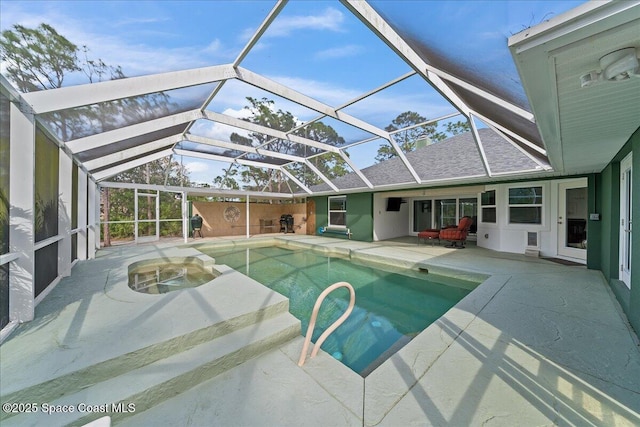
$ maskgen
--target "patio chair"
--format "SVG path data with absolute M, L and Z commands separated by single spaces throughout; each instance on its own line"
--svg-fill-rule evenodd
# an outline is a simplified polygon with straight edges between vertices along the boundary
M 473 220 L 470 216 L 464 216 L 460 221 L 457 227 L 453 228 L 448 228 L 441 230 L 439 234 L 439 238 L 451 242 L 451 244 L 444 246 L 450 248 L 456 248 L 460 249 L 465 247 L 466 239 L 469 233 Z M 458 247 L 458 243 L 460 244 Z
M 434 246 L 434 240 L 438 238 L 438 244 L 440 244 L 440 230 L 436 229 L 426 229 L 418 233 L 418 246 L 420 243 L 420 239 L 424 239 L 426 244 L 427 240 L 431 241 L 432 246 Z
M 203 236 L 201 231 L 203 223 L 203 219 L 199 214 L 195 214 L 190 220 L 192 229 L 192 234 L 193 238 L 195 238 L 197 233 L 202 239 Z

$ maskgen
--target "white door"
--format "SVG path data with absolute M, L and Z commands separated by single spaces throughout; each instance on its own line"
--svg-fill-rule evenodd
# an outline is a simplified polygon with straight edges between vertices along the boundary
M 587 200 L 588 192 L 586 180 L 559 183 L 558 225 L 558 255 L 586 261 L 587 236 L 588 208 Z
M 628 288 L 631 288 L 631 269 L 632 245 L 631 241 L 632 225 L 632 156 L 630 153 L 621 163 L 620 192 L 620 247 L 619 251 L 620 269 L 620 280 L 624 282 Z

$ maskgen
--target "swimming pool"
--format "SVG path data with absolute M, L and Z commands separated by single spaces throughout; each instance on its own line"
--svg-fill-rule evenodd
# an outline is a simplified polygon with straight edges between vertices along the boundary
M 311 250 L 294 250 L 277 246 L 264 247 L 234 248 L 199 248 L 203 252 L 216 259 L 216 264 L 225 264 L 289 298 L 290 302 L 290 312 L 302 322 L 302 331 L 306 332 L 311 311 L 319 294 L 328 286 L 339 281 L 348 281 L 356 290 L 356 305 L 350 317 L 323 344 L 322 349 L 364 377 L 442 315 L 476 287 L 478 283 L 408 270 L 387 271 L 359 263 L 349 259 L 322 254 Z M 341 288 L 330 294 L 322 305 L 312 340 L 315 341 L 326 328 L 345 311 L 349 301 L 348 290 Z

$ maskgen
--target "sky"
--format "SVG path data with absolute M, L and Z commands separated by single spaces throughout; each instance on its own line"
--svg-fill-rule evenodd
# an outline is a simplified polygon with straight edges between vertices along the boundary
M 266 0 L 244 1 L 134 1 L 22 1 L 2 0 L 0 4 L 0 28 L 3 32 L 16 24 L 33 27 L 46 22 L 75 44 L 88 47 L 90 57 L 102 59 L 108 65 L 119 65 L 127 77 L 232 63 L 276 3 Z M 339 106 L 410 71 L 409 67 L 378 39 L 338 1 L 291 0 L 240 65 L 330 105 Z M 516 97 L 523 95 L 516 69 L 507 46 L 509 36 L 580 5 L 582 1 L 410 1 L 372 0 L 371 4 L 378 12 L 408 35 L 425 43 L 454 58 L 469 69 L 499 77 L 502 86 Z M 456 111 L 422 79 L 414 76 L 393 87 L 346 108 L 345 112 L 383 128 L 402 112 L 415 111 L 428 118 L 435 118 Z M 247 117 L 247 96 L 258 97 L 266 96 L 276 101 L 276 108 L 291 112 L 302 122 L 316 117 L 317 113 L 239 82 L 225 84 L 208 109 L 238 117 Z M 213 177 L 226 165 L 220 162 L 183 158 L 193 181 L 211 183 Z M 347 149 L 349 154 L 359 168 L 373 164 L 379 142 L 374 142 Z M 193 129 L 205 136 L 228 139 L 229 130 L 221 126 L 199 123 Z M 338 131 L 350 143 L 370 136 L 361 130 L 343 126 Z M 175 96 L 206 98 L 207 92 L 196 88 L 179 92 Z M 85 83 L 80 76 L 72 76 L 67 84 Z

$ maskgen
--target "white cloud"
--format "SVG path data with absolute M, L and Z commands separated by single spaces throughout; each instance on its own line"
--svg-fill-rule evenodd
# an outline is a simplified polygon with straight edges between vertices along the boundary
M 354 56 L 364 51 L 363 46 L 353 45 L 348 45 L 324 50 L 317 52 L 314 56 L 315 59 L 320 60 L 333 59 L 349 57 Z
M 236 118 L 244 119 L 247 118 L 251 117 L 251 112 L 249 109 L 245 108 L 239 109 L 228 108 L 223 111 L 223 114 Z
M 321 101 L 330 105 L 339 105 L 358 96 L 361 92 L 328 82 L 285 76 L 273 76 L 269 78 L 313 98 Z M 297 115 L 303 116 L 308 115 L 308 110 L 305 113 Z
M 208 164 L 204 162 L 196 161 L 192 161 L 194 162 L 185 162 L 184 165 L 186 169 L 187 169 L 189 173 L 200 174 L 209 171 L 210 168 Z
M 320 15 L 310 15 L 282 16 L 274 21 L 265 34 L 266 37 L 281 37 L 288 36 L 293 32 L 299 30 L 327 30 L 337 32 L 343 31 L 341 25 L 344 21 L 344 17 L 343 13 L 336 9 L 332 8 L 328 8 Z
M 203 49 L 204 52 L 208 52 L 217 53 L 221 51 L 222 49 L 222 43 L 217 37 L 216 39 L 212 40 L 210 44 Z
M 130 17 L 114 21 L 110 25 L 117 26 L 137 25 L 144 24 L 162 22 L 170 21 L 168 18 L 144 17 Z
M 189 178 L 191 182 L 202 184 L 207 183 L 211 185 L 216 177 L 224 174 L 224 169 L 228 167 L 228 163 L 215 161 L 199 160 L 194 161 L 190 160 L 184 156 L 183 163 L 189 173 Z

